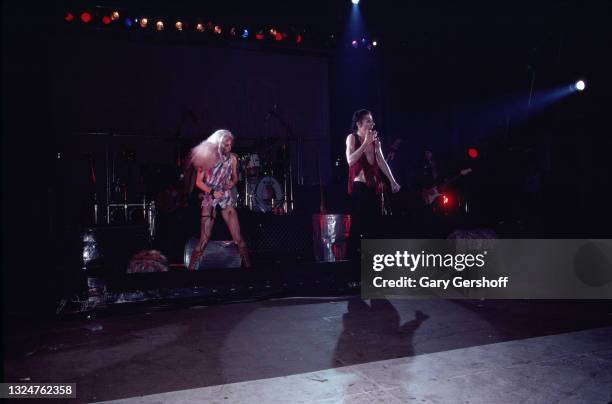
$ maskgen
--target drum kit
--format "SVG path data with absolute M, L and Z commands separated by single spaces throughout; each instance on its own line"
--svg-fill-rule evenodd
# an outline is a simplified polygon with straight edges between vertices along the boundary
M 245 208 L 260 213 L 287 214 L 293 212 L 293 194 L 292 167 L 285 152 L 287 145 L 280 145 L 280 152 L 274 153 L 275 149 L 270 147 L 266 148 L 258 147 L 259 143 L 249 149 L 243 149 L 239 161 L 239 168 L 238 183 L 234 192 L 237 207 Z M 276 139 L 272 138 L 271 142 L 274 144 Z M 264 145 L 271 140 L 264 140 Z M 237 148 L 237 152 L 242 151 Z

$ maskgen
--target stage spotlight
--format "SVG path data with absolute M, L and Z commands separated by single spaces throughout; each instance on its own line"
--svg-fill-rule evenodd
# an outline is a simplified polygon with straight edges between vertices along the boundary
M 255 36 L 257 40 L 262 40 L 264 37 L 263 32 L 261 31 L 259 31 Z
M 242 38 L 248 38 L 249 34 L 249 31 L 246 29 L 244 29 L 242 33 Z
M 376 47 L 378 45 L 377 41 L 373 41 L 372 44 L 373 47 Z
M 357 5 L 359 4 L 359 0 L 351 0 L 352 4 Z
M 301 33 L 300 35 L 299 33 L 296 37 L 296 43 L 299 44 L 301 43 L 302 39 Z
M 165 28 L 163 21 L 159 20 L 156 23 L 156 29 L 157 31 L 161 31 L 164 30 L 164 26 Z
M 111 20 L 111 18 L 107 16 L 103 16 L 102 21 L 104 25 L 106 25 L 110 24 Z
M 128 27 L 132 27 L 133 23 L 133 20 L 130 18 L 126 18 L 124 22 L 125 26 Z
M 472 147 L 470 148 L 468 148 L 468 155 L 470 158 L 475 159 L 477 158 L 479 154 L 477 149 Z
M 353 48 L 357 48 L 358 46 L 358 42 L 355 40 L 354 39 L 351 43 L 351 44 Z
M 64 21 L 71 22 L 74 20 L 74 15 L 70 12 L 68 12 L 65 16 L 64 18 L 66 20 Z
M 218 25 L 217 24 L 214 28 L 214 33 L 217 34 L 221 34 L 222 32 L 222 30 L 220 26 Z
M 86 12 L 82 12 L 84 13 L 81 13 L 80 18 L 83 23 L 89 23 L 91 21 L 91 17 L 90 13 Z
M 204 32 L 205 30 L 205 28 L 203 24 L 202 23 L 198 23 L 196 26 L 196 30 L 199 32 Z
M 183 29 L 183 23 L 181 21 L 177 21 L 175 24 L 175 28 L 179 31 L 182 31 Z
M 582 80 L 580 80 L 575 83 L 575 89 L 579 91 L 583 91 L 585 89 L 586 85 L 584 81 Z
M 117 21 L 120 17 L 120 15 L 118 11 L 113 11 L 111 14 L 111 20 L 113 21 Z
M 145 16 L 145 18 L 141 18 L 139 22 L 140 27 L 145 28 L 146 28 L 148 24 L 148 20 Z M 162 24 L 163 26 L 163 23 Z
M 275 36 L 275 40 L 278 41 L 282 41 L 283 38 L 282 33 L 278 32 L 276 32 Z

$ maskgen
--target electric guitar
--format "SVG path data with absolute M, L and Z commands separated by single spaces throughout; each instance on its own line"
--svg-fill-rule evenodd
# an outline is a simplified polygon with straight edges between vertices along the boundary
M 471 167 L 466 169 L 463 169 L 456 175 L 433 187 L 421 190 L 422 191 L 418 192 L 424 203 L 429 206 L 441 195 L 438 188 L 442 188 L 450 184 L 455 181 L 459 178 L 466 175 L 470 174 L 472 171 Z

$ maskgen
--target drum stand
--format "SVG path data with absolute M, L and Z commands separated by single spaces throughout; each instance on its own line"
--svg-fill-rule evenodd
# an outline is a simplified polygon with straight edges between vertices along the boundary
M 252 211 L 254 205 L 253 200 L 255 197 L 254 193 L 256 189 L 256 184 L 252 189 L 250 193 L 249 190 L 249 185 L 250 183 L 248 177 L 249 176 L 245 176 L 244 185 L 244 207 L 245 207 Z
M 145 225 L 149 243 L 152 247 L 156 234 L 156 222 L 157 210 L 154 201 L 147 201 L 146 195 L 143 199 L 141 203 L 128 203 L 128 190 L 126 185 L 123 191 L 123 203 L 112 203 L 112 193 L 111 189 L 116 177 L 116 166 L 115 155 L 111 152 L 110 145 L 110 141 L 107 141 L 105 150 L 106 202 L 106 224 L 110 226 L 112 218 L 111 212 L 117 209 L 122 209 L 125 223 L 129 223 L 132 218 L 131 216 L 135 210 L 142 209 L 143 221 Z M 110 134 L 110 138 L 118 137 L 121 135 Z M 95 207 L 97 211 L 97 203 Z
M 119 224 L 129 224 L 136 218 L 138 223 L 144 223 L 149 243 L 152 246 L 156 236 L 156 217 L 157 213 L 155 203 L 147 200 L 145 195 L 140 203 L 128 203 L 128 189 L 127 184 L 124 184 L 121 191 L 122 197 L 122 202 L 113 202 L 112 187 L 117 184 L 116 177 L 116 159 L 114 151 L 114 140 L 121 137 L 140 138 L 152 138 L 147 136 L 130 136 L 107 132 L 91 132 L 83 133 L 75 132 L 72 136 L 102 138 L 104 141 L 104 157 L 105 199 L 102 203 L 98 197 L 95 165 L 93 155 L 89 154 L 89 167 L 91 179 L 91 185 L 94 189 L 92 201 L 93 205 L 93 220 L 88 223 L 80 223 L 83 225 L 93 224 L 94 226 L 115 224 L 113 220 L 113 214 L 120 213 Z M 139 216 L 142 214 L 142 222 Z M 105 211 L 105 218 L 103 213 Z
M 293 135 L 293 131 L 291 127 L 280 114 L 275 103 L 272 111 L 270 111 L 270 116 L 275 117 L 280 124 L 285 128 L 286 133 L 285 137 L 288 142 L 290 148 L 291 146 L 291 141 L 295 140 L 297 144 L 296 145 L 297 150 L 296 154 L 297 164 L 298 185 L 303 185 L 302 158 L 302 138 L 298 135 L 296 139 Z M 286 214 L 293 213 L 294 209 L 293 178 L 293 173 L 291 153 L 289 153 L 289 178 L 287 181 L 287 174 L 285 170 L 283 181 L 284 191 L 283 212 Z M 289 185 L 289 199 L 287 199 L 287 188 Z
M 284 195 L 283 210 L 285 214 L 293 213 L 294 209 L 293 185 L 292 164 L 290 160 L 289 167 L 289 179 L 287 179 L 287 174 L 285 171 L 284 178 Z M 287 189 L 289 185 L 289 194 L 287 193 L 288 189 Z

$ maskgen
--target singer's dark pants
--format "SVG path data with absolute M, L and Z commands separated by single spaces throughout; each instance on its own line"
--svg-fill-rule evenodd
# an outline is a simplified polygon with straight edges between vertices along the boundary
M 363 182 L 357 181 L 353 183 L 351 199 L 351 224 L 349 248 L 349 256 L 353 259 L 359 259 L 361 239 L 372 238 L 376 236 L 374 231 L 376 223 L 380 216 L 379 197 L 376 193 L 374 188 L 370 188 Z

